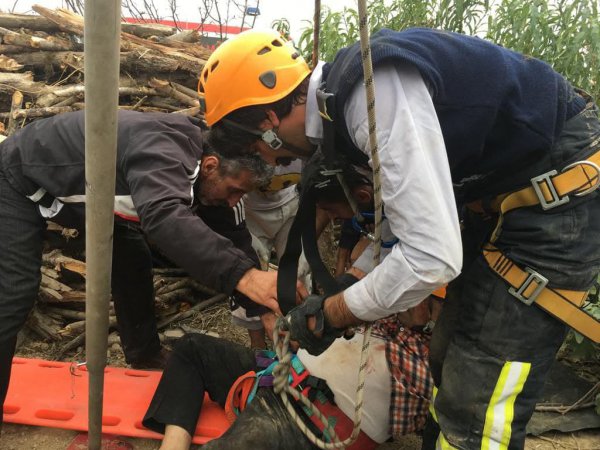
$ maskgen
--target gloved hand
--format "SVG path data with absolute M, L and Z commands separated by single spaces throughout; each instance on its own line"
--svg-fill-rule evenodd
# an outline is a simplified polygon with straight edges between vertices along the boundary
M 290 334 L 290 339 L 298 342 L 301 348 L 305 349 L 311 354 L 316 356 L 324 352 L 332 344 L 334 340 L 342 335 L 343 331 L 329 325 L 323 313 L 323 304 L 326 297 L 317 295 L 311 295 L 306 298 L 302 304 L 292 309 L 286 316 L 284 320 L 285 325 Z M 316 324 L 313 330 L 308 329 L 308 321 L 310 317 L 314 317 Z

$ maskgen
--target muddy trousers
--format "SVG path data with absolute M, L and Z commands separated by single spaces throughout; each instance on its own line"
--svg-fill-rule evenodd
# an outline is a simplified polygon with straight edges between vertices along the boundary
M 251 370 L 256 370 L 255 353 L 248 348 L 222 339 L 200 334 L 188 334 L 178 340 L 143 421 L 144 426 L 160 433 L 164 433 L 166 425 L 176 425 L 183 428 L 193 436 L 203 403 L 205 392 L 220 406 L 224 406 L 230 388 L 238 377 Z M 281 401 L 271 388 L 259 388 L 255 398 L 223 436 L 202 446 L 203 449 L 218 450 L 243 449 L 297 450 L 310 450 L 314 448 L 291 419 Z
M 35 204 L 12 188 L 0 167 L 0 403 L 4 403 L 8 387 L 17 334 L 24 324 L 38 296 L 42 249 L 46 223 L 40 215 Z M 142 361 L 155 355 L 160 349 L 154 313 L 154 300 L 152 278 L 152 260 L 150 251 L 142 234 L 137 229 L 126 224 L 115 224 L 112 282 L 112 291 L 123 348 L 128 362 Z
M 566 326 L 535 305 L 528 306 L 509 293 L 507 283 L 490 269 L 481 254 L 481 246 L 487 242 L 497 220 L 466 212 L 464 219 L 463 244 L 464 255 L 463 274 L 448 287 L 447 303 L 434 330 L 430 350 L 430 364 L 436 387 L 430 415 L 424 434 L 423 449 L 523 449 L 527 425 L 543 387 L 544 382 L 566 333 Z M 574 197 L 565 205 L 544 212 L 540 206 L 516 209 L 506 214 L 499 239 L 493 244 L 522 268 L 528 266 L 549 279 L 549 287 L 581 291 L 589 290 L 600 271 L 600 193 L 596 191 L 583 197 Z M 582 159 L 596 151 L 600 136 L 600 127 L 594 114 L 587 112 L 569 123 L 553 152 L 554 163 L 557 168 Z

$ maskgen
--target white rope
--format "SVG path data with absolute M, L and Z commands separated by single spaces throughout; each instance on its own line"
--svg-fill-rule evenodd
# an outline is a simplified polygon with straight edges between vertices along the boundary
M 365 328 L 362 345 L 355 404 L 355 410 L 352 434 L 344 440 L 340 441 L 330 423 L 308 398 L 289 385 L 292 355 L 289 349 L 289 332 L 283 331 L 283 320 L 279 319 L 274 331 L 273 340 L 279 362 L 273 370 L 275 393 L 279 394 L 288 412 L 300 429 L 312 443 L 322 449 L 337 449 L 349 447 L 358 437 L 361 428 L 366 370 L 371 332 L 371 325 L 367 324 Z M 380 164 L 376 132 L 375 103 L 375 96 L 371 55 L 370 48 L 366 0 L 358 0 L 360 41 L 367 103 L 367 109 L 369 132 L 369 140 L 373 170 L 375 223 L 374 224 L 374 266 L 379 265 L 381 249 L 382 203 L 380 173 Z M 323 432 L 329 437 L 331 442 L 326 442 L 314 434 L 295 410 L 289 400 L 289 396 L 302 403 L 309 412 L 316 415 L 325 428 Z

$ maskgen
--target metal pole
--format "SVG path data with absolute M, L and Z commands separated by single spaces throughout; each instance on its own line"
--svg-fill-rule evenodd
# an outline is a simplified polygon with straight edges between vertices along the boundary
M 89 378 L 89 391 L 88 422 L 89 436 L 88 449 L 100 450 L 101 444 L 104 371 L 106 363 L 112 255 L 113 216 L 115 188 L 119 66 L 121 2 L 117 0 L 86 0 L 84 19 L 85 125 L 86 224 L 86 261 L 87 267 L 86 290 L 86 355 Z

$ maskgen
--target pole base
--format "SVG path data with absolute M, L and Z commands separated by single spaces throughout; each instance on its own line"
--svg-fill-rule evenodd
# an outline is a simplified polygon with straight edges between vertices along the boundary
M 101 437 L 101 450 L 132 450 L 135 448 L 131 444 L 120 439 L 118 436 L 103 434 Z M 68 446 L 66 450 L 88 450 L 88 433 L 79 433 Z

